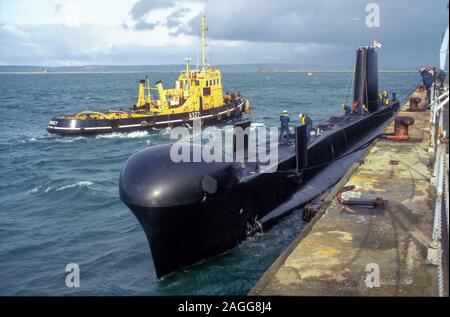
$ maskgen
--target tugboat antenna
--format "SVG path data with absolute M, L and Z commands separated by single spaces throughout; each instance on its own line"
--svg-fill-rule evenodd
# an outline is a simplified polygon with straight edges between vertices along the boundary
M 202 35 L 201 41 L 202 39 L 202 68 L 204 72 L 206 68 L 206 60 L 205 49 L 206 45 L 205 38 L 205 34 L 207 30 L 207 27 L 204 14 L 203 16 L 202 14 L 202 23 L 201 27 Z
M 150 80 L 148 76 L 145 76 L 145 77 L 147 84 L 147 97 L 149 101 L 150 103 L 151 101 L 151 97 L 150 84 Z
M 189 68 L 191 60 L 191 58 L 185 58 L 186 70 L 186 76 L 189 76 L 190 68 Z

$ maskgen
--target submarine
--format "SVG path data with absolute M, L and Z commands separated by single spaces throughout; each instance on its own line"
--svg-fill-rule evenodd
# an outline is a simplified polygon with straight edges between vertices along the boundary
M 185 60 L 186 68 L 178 77 L 173 88 L 165 89 L 162 81 L 157 81 L 155 87 L 150 87 L 149 79 L 141 80 L 139 84 L 139 90 L 137 102 L 128 110 L 83 111 L 77 114 L 53 116 L 46 128 L 49 133 L 61 135 L 87 135 L 159 129 L 184 125 L 192 125 L 193 120 L 200 120 L 206 125 L 210 125 L 237 120 L 244 114 L 250 114 L 250 102 L 238 92 L 223 92 L 222 75 L 218 68 L 207 64 L 205 52 L 205 35 L 207 28 L 205 17 L 203 15 L 201 29 L 202 33 L 202 66 L 192 70 L 190 66 L 190 58 Z M 154 97 L 152 91 L 156 92 Z
M 157 278 L 230 251 L 248 237 L 268 230 L 281 219 L 306 204 L 337 183 L 352 165 L 362 157 L 372 142 L 382 134 L 400 108 L 399 100 L 391 100 L 378 94 L 378 56 L 374 46 L 364 46 L 357 49 L 354 78 L 353 104 L 347 107 L 344 115 L 329 118 L 327 123 L 316 126 L 314 131 L 310 132 L 305 123 L 295 127 L 295 137 L 276 147 L 278 159 L 272 172 L 262 171 L 260 163 L 252 159 L 245 133 L 241 142 L 243 150 L 233 145 L 234 156 L 241 155 L 245 159 L 221 162 L 203 160 L 196 162 L 175 162 L 171 157 L 171 150 L 174 144 L 169 144 L 152 147 L 133 154 L 123 165 L 120 173 L 119 190 L 120 198 L 136 217 L 146 234 L 150 248 Z M 233 144 L 237 144 L 243 128 L 249 126 L 249 121 L 235 125 Z M 207 145 L 191 144 L 190 155 L 199 150 L 204 150 Z M 272 145 L 266 140 L 262 140 L 267 149 Z

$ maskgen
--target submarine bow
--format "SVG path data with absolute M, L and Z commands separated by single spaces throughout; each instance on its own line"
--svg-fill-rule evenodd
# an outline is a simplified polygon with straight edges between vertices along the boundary
M 199 203 L 206 199 L 219 194 L 225 191 L 237 182 L 233 164 L 216 162 L 207 163 L 203 162 L 174 162 L 171 158 L 171 145 L 167 144 L 150 148 L 137 153 L 129 158 L 125 163 L 120 174 L 120 198 L 125 204 L 142 207 L 166 207 Z M 192 145 L 190 149 L 190 158 L 197 147 L 201 149 L 201 145 Z
M 205 255 L 212 256 L 219 250 L 225 251 L 238 243 L 236 232 L 232 229 L 227 231 L 221 229 L 227 226 L 232 228 L 231 224 L 235 219 L 225 212 L 217 209 L 229 197 L 228 193 L 237 183 L 236 171 L 232 163 L 181 162 L 175 163 L 170 156 L 171 145 L 167 144 L 150 148 L 135 154 L 126 161 L 121 170 L 119 185 L 120 198 L 132 211 L 144 229 L 150 246 L 156 273 L 158 278 L 203 259 Z M 193 151 L 197 150 L 201 145 L 192 145 L 190 149 L 192 158 Z

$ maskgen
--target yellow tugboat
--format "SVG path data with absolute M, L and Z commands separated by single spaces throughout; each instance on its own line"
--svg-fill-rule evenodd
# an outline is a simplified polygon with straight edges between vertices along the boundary
M 172 127 L 178 125 L 192 125 L 193 119 L 201 119 L 203 124 L 213 124 L 242 117 L 242 113 L 250 113 L 250 102 L 237 92 L 223 94 L 221 73 L 217 68 L 207 65 L 205 55 L 205 34 L 207 30 L 205 19 L 202 16 L 202 67 L 190 70 L 190 59 L 186 59 L 186 69 L 179 76 L 173 89 L 165 89 L 162 82 L 158 81 L 155 87 L 150 87 L 148 78 L 140 81 L 138 99 L 136 104 L 128 111 L 109 110 L 100 112 L 90 111 L 85 111 L 72 115 L 54 116 L 47 127 L 48 132 L 64 135 L 77 135 L 119 132 L 127 132 L 139 130 L 148 130 L 156 128 Z M 155 98 L 152 94 L 152 90 L 157 92 L 159 98 Z

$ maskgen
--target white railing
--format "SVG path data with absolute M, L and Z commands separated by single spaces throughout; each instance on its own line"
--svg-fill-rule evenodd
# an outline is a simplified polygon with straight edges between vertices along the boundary
M 449 220 L 449 193 L 448 176 L 449 170 L 448 141 L 449 131 L 447 131 L 448 127 L 443 123 L 448 112 L 449 94 L 448 89 L 444 92 L 439 94 L 440 91 L 434 90 L 430 106 L 430 131 L 431 141 L 430 148 L 431 152 L 435 153 L 434 165 L 431 182 L 436 192 L 435 205 L 433 223 L 432 242 L 428 250 L 428 258 L 429 262 L 437 266 L 439 296 L 448 296 L 448 270 L 449 266 L 448 262 Z
M 432 99 L 430 103 L 430 120 L 431 150 L 435 150 L 437 145 L 437 138 L 442 135 L 444 138 L 448 138 L 448 131 L 445 131 L 444 126 L 444 106 L 448 104 L 449 100 L 449 91 L 447 90 L 443 93 L 439 95 L 439 91 L 433 87 Z

